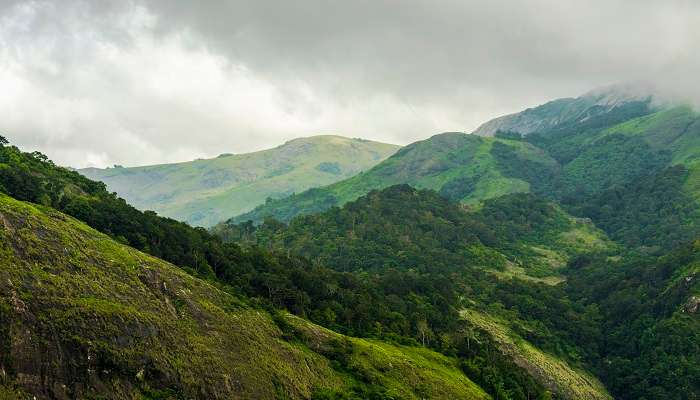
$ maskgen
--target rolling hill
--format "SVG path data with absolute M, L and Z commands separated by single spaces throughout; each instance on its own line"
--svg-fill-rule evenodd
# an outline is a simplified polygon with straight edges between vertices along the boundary
M 251 220 L 257 223 L 270 216 L 285 222 L 297 215 L 309 214 L 347 203 L 375 189 L 381 189 L 398 184 L 409 184 L 417 188 L 436 190 L 449 199 L 475 205 L 480 201 L 511 193 L 530 191 L 531 184 L 509 172 L 524 163 L 529 169 L 547 174 L 554 173 L 558 167 L 556 161 L 535 146 L 521 141 L 496 138 L 487 138 L 461 133 L 443 133 L 407 146 L 370 170 L 350 178 L 324 187 L 316 188 L 284 198 L 272 201 L 257 207 L 252 211 L 233 218 L 232 222 L 236 223 Z
M 223 154 L 213 159 L 204 159 L 181 163 L 127 168 L 119 167 L 103 169 L 87 168 L 78 171 L 91 179 L 104 182 L 110 190 L 115 192 L 137 208 L 144 210 L 153 210 L 162 215 L 200 226 L 210 226 L 223 220 L 250 210 L 270 198 L 279 198 L 314 187 L 326 185 L 352 176 L 377 164 L 395 152 L 399 146 L 359 139 L 351 139 L 338 136 L 316 136 L 292 140 L 276 148 L 247 154 Z

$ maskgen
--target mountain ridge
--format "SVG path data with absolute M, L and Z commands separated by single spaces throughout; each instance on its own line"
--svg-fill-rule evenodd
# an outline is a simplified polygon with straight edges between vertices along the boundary
M 169 164 L 101 169 L 90 168 L 77 171 L 92 179 L 105 182 L 110 190 L 115 192 L 140 209 L 154 210 L 160 214 L 196 225 L 208 226 L 248 210 L 270 198 L 281 197 L 313 187 L 330 183 L 351 176 L 376 164 L 394 152 L 399 146 L 361 139 L 355 139 L 334 135 L 321 135 L 293 139 L 273 148 L 244 154 L 223 154 L 214 158 Z

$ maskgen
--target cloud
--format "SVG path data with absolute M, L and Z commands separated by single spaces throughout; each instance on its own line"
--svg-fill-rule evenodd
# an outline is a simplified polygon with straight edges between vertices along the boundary
M 586 2 L 562 1 L 494 1 L 360 0 L 349 2 L 310 0 L 287 2 L 260 0 L 252 1 L 116 0 L 14 1 L 0 1 L 0 132 L 24 147 L 41 150 L 62 164 L 74 166 L 171 162 L 227 152 L 244 152 L 272 146 L 294 137 L 328 132 L 405 144 L 445 130 L 471 130 L 487 119 L 555 98 L 580 94 L 594 87 L 629 80 L 649 81 L 675 97 L 700 101 L 700 84 L 695 77 L 700 61 L 695 48 L 700 39 L 700 2 L 688 1 L 615 0 Z

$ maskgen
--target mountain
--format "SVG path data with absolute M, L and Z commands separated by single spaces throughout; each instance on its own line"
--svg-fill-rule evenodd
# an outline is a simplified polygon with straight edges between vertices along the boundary
M 561 172 L 545 191 L 568 206 L 569 210 L 575 214 L 590 217 L 613 238 L 632 246 L 661 247 L 669 249 L 700 234 L 700 137 L 700 115 L 688 106 L 671 106 L 644 115 L 625 118 L 629 113 L 624 107 L 603 117 L 591 119 L 585 122 L 533 133 L 527 136 L 526 140 L 544 150 L 561 164 Z
M 99 183 L 57 166 L 40 153 L 25 153 L 13 146 L 0 146 L 0 190 L 35 205 L 0 196 L 0 219 L 3 223 L 0 311 L 3 377 L 0 394 L 12 398 L 28 392 L 39 397 L 105 397 L 109 398 L 246 397 L 249 389 L 260 392 L 255 396 L 326 399 L 405 398 L 479 398 L 488 395 L 518 399 L 548 398 L 554 393 L 569 400 L 568 382 L 591 382 L 584 398 L 605 398 L 605 391 L 561 347 L 564 342 L 584 353 L 561 327 L 529 318 L 543 313 L 516 314 L 497 306 L 506 293 L 519 293 L 518 304 L 556 310 L 555 315 L 568 315 L 562 322 L 573 332 L 588 332 L 593 320 L 563 302 L 561 288 L 533 280 L 514 280 L 496 273 L 504 261 L 498 250 L 474 254 L 475 263 L 437 268 L 379 268 L 370 275 L 361 270 L 346 272 L 295 255 L 297 250 L 222 242 L 205 230 L 134 209 Z M 533 373 L 465 327 L 458 310 L 463 306 L 488 308 L 496 316 L 529 328 L 528 341 L 554 358 L 565 371 L 554 379 Z M 543 245 L 568 242 L 569 232 L 579 230 L 577 221 L 561 220 L 562 212 L 533 198 L 515 199 L 512 212 L 522 209 L 520 217 L 487 213 L 470 225 L 498 224 L 513 219 L 516 225 L 494 233 L 503 241 L 502 231 L 535 232 L 523 239 L 524 246 L 541 236 Z M 403 204 L 419 213 L 433 211 L 458 223 L 464 212 L 437 195 L 400 185 L 373 199 L 390 204 Z M 450 233 L 449 224 L 428 217 L 424 222 Z M 247 366 L 253 350 L 261 365 L 275 364 L 271 369 Z M 505 255 L 525 249 L 516 245 L 502 248 Z M 28 334 L 33 343 L 45 343 L 51 351 L 22 341 Z M 93 227 L 89 227 L 55 210 L 61 209 Z M 387 252 L 402 242 L 395 235 Z M 375 206 L 365 203 L 361 208 L 371 212 Z M 434 249 L 444 254 L 451 246 Z M 45 359 L 52 369 L 41 369 Z M 471 239 L 478 249 L 489 250 Z M 376 213 L 371 222 L 382 222 Z M 331 239 L 342 244 L 342 235 Z M 304 372 L 301 378 L 290 367 Z M 576 248 L 561 254 L 577 254 Z M 152 256 L 176 263 L 176 267 Z M 376 239 L 363 237 L 366 244 Z
M 576 98 L 565 98 L 554 100 L 533 108 L 529 108 L 524 111 L 496 118 L 483 124 L 472 133 L 482 136 L 494 136 L 499 132 L 514 132 L 525 136 L 531 133 L 551 129 L 562 124 L 583 122 L 592 117 L 603 115 L 612 110 L 631 103 L 651 104 L 653 90 L 646 85 L 634 84 L 620 84 L 594 90 Z
M 250 220 L 260 222 L 266 217 L 271 216 L 282 221 L 289 221 L 293 216 L 313 213 L 354 200 L 374 189 L 381 189 L 398 184 L 409 184 L 415 187 L 436 190 L 448 198 L 468 204 L 475 204 L 482 200 L 510 193 L 529 191 L 531 185 L 526 180 L 514 176 L 512 171 L 525 165 L 527 170 L 542 171 L 543 176 L 557 170 L 557 163 L 542 150 L 526 142 L 496 138 L 487 138 L 461 133 L 443 133 L 407 146 L 370 170 L 345 180 L 324 187 L 316 188 L 284 198 L 271 201 L 259 206 L 252 211 L 233 218 L 234 223 Z
M 227 218 L 246 212 L 270 198 L 279 198 L 314 187 L 326 185 L 349 177 L 370 168 L 395 152 L 399 146 L 359 139 L 351 139 L 338 136 L 316 136 L 296 139 L 275 148 L 246 154 L 223 154 L 213 159 L 203 159 L 182 163 L 126 168 L 118 167 L 103 169 L 89 168 L 78 171 L 91 179 L 104 182 L 110 191 L 116 192 L 136 207 L 143 210 L 153 210 L 165 216 L 200 226 L 210 226 Z
M 136 398 L 161 399 L 189 398 L 216 399 L 291 399 L 328 398 L 335 393 L 355 393 L 354 398 L 378 398 L 387 394 L 405 399 L 434 398 L 488 399 L 488 395 L 462 373 L 454 359 L 423 349 L 343 336 L 282 312 L 274 315 L 253 307 L 220 287 L 191 276 L 174 266 L 122 244 L 57 211 L 0 195 L 0 360 L 0 398 L 95 398 L 118 399 Z
M 222 224 L 209 231 L 134 208 L 100 183 L 54 164 L 42 153 L 25 153 L 0 138 L 0 260 L 0 398 L 223 398 L 400 399 L 410 398 L 587 399 L 697 399 L 700 392 L 699 183 L 700 116 L 688 106 L 621 100 L 613 107 L 585 118 L 564 119 L 533 132 L 498 131 L 492 138 L 450 132 L 407 146 L 363 174 L 264 205 L 286 220 L 267 218 Z
M 511 330 L 498 321 L 503 317 L 521 327 L 531 323 L 515 314 L 504 315 L 498 310 L 487 311 L 484 306 L 499 301 L 499 296 L 492 297 L 493 290 L 504 282 L 517 280 L 516 288 L 500 289 L 521 294 L 531 287 L 533 297 L 524 296 L 523 303 L 531 304 L 541 302 L 547 289 L 562 281 L 560 274 L 568 261 L 594 253 L 606 253 L 616 250 L 603 234 L 588 222 L 575 220 L 554 204 L 528 194 L 513 194 L 486 201 L 480 211 L 467 210 L 429 190 L 418 190 L 407 185 L 397 185 L 378 191 L 373 191 L 357 200 L 319 214 L 295 217 L 288 226 L 269 221 L 257 227 L 247 224 L 218 232 L 228 240 L 251 241 L 258 247 L 283 249 L 302 255 L 316 265 L 322 265 L 333 270 L 363 276 L 384 276 L 388 283 L 385 296 L 390 304 L 400 303 L 402 299 L 420 296 L 428 316 L 425 322 L 429 330 L 424 340 L 432 341 L 451 332 L 470 332 L 472 336 L 456 336 L 458 354 L 473 363 L 488 355 L 491 364 L 498 364 L 498 377 L 485 378 L 483 370 L 492 366 L 466 364 L 475 380 L 498 397 L 500 392 L 483 382 L 508 381 L 506 371 L 520 372 L 561 398 L 580 399 L 610 399 L 605 389 L 591 374 L 552 347 L 545 350 L 514 333 L 502 333 Z M 334 296 L 320 295 L 311 286 L 306 291 L 315 306 L 322 309 L 333 303 Z M 500 326 L 497 333 L 482 330 L 484 324 L 474 324 L 474 314 L 484 315 L 481 321 Z M 395 329 L 396 317 L 390 317 L 380 322 L 384 331 Z M 529 339 L 547 330 L 541 323 L 530 326 Z M 378 301 L 370 310 L 362 310 L 368 316 L 388 306 Z M 575 324 L 580 323 L 580 317 L 572 310 L 567 310 Z M 340 290 L 342 283 L 335 289 L 341 298 L 353 295 Z M 289 269 L 286 273 L 292 280 L 299 272 Z M 402 313 L 414 312 L 407 303 Z M 521 385 L 512 385 L 508 390 L 519 391 Z M 448 304 L 432 310 L 430 304 Z M 327 284 L 334 280 L 324 277 L 321 281 Z M 504 344 L 505 336 L 514 338 Z M 512 340 L 518 341 L 516 353 Z M 493 354 L 501 354 L 496 362 Z M 572 330 L 584 330 L 580 325 Z
M 510 193 L 530 192 L 561 203 L 568 212 L 578 217 L 590 218 L 613 239 L 653 252 L 663 248 L 668 250 L 700 233 L 700 115 L 688 106 L 656 102 L 652 96 L 618 86 L 592 92 L 575 99 L 561 99 L 521 113 L 529 118 L 521 124 L 524 117 L 510 118 L 509 132 L 498 130 L 493 137 L 455 133 L 442 134 L 407 146 L 370 170 L 349 179 L 267 203 L 232 219 L 230 223 L 241 223 L 250 220 L 258 224 L 268 217 L 287 222 L 297 215 L 313 214 L 355 199 L 371 190 L 406 183 L 418 188 L 432 189 L 449 199 L 476 207 L 484 200 Z

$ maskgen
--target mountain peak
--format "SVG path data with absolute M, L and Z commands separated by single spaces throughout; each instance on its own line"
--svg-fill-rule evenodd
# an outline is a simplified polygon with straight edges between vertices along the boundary
M 656 92 L 652 84 L 641 82 L 628 82 L 600 87 L 575 98 L 563 98 L 551 101 L 536 107 L 530 108 L 520 112 L 499 117 L 482 124 L 473 133 L 482 136 L 493 136 L 499 131 L 517 132 L 523 135 L 527 135 L 534 132 L 547 130 L 564 123 L 585 121 L 593 116 L 605 114 L 623 105 L 634 103 L 646 103 L 651 104 Z

